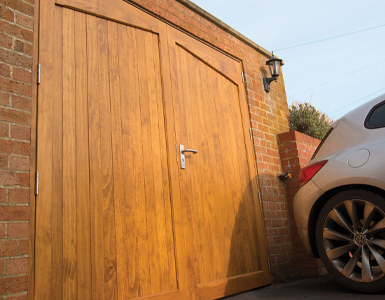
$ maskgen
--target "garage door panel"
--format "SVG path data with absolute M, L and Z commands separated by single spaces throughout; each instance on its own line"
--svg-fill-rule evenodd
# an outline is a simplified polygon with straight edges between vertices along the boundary
M 149 15 L 122 0 L 111 0 L 107 1 L 101 0 L 48 0 L 53 2 L 57 5 L 76 10 L 114 21 L 138 28 L 139 28 L 157 33 L 159 32 L 159 22 Z
M 234 285 L 239 281 L 230 279 L 258 273 L 258 277 L 266 277 L 262 282 L 254 282 L 254 287 L 262 285 L 269 281 L 266 266 L 261 260 L 266 260 L 266 250 L 260 251 L 264 247 L 264 234 L 255 229 L 260 221 L 256 213 L 261 211 L 257 196 L 252 188 L 255 170 L 250 168 L 248 142 L 245 138 L 244 115 L 241 106 L 246 104 L 243 98 L 241 76 L 235 77 L 235 70 L 240 70 L 239 63 L 221 54 L 189 37 L 170 28 L 169 32 L 173 90 L 174 96 L 176 139 L 187 148 L 199 150 L 197 155 L 186 154 L 186 169 L 180 169 L 181 195 L 183 209 L 182 215 L 187 227 L 185 241 L 190 259 L 196 261 L 193 269 L 195 281 L 191 280 L 189 285 L 194 285 L 201 290 L 207 291 L 216 285 L 211 283 L 222 281 L 229 285 Z M 226 291 L 222 290 L 222 296 L 233 290 L 229 287 Z
M 43 102 L 55 100 L 54 104 L 47 105 L 51 111 L 46 120 L 42 119 L 41 126 L 52 124 L 52 131 L 48 133 L 52 140 L 50 153 L 56 158 L 51 162 L 52 172 L 52 190 L 43 189 L 41 197 L 48 191 L 53 197 L 45 203 L 51 206 L 51 210 L 42 215 L 40 205 L 37 212 L 38 226 L 42 225 L 50 234 L 44 237 L 47 242 L 42 246 L 43 237 L 37 236 L 37 249 L 42 248 L 37 257 L 37 292 L 50 298 L 61 299 L 130 299 L 150 296 L 164 298 L 168 292 L 175 297 L 177 288 L 173 224 L 171 212 L 163 105 L 163 97 L 160 66 L 159 39 L 157 34 L 124 25 L 62 7 L 56 7 L 54 49 L 60 57 L 59 62 L 54 68 L 54 97 L 44 98 Z M 41 252 L 51 255 L 52 263 L 40 256 Z M 49 160 L 39 159 L 38 165 L 43 167 Z M 51 220 L 52 224 L 40 223 L 45 217 Z M 46 274 L 52 273 L 55 277 L 47 281 Z M 39 286 L 45 282 L 45 288 Z
M 190 176 L 182 174 L 181 178 L 185 180 L 187 190 L 182 197 L 187 197 L 186 203 L 193 203 L 191 207 L 192 213 L 190 222 L 194 224 L 191 234 L 195 237 L 195 247 L 199 262 L 196 267 L 196 273 L 199 279 L 197 283 L 202 283 L 256 271 L 261 269 L 258 256 L 254 242 L 257 238 L 253 222 L 255 209 L 250 188 L 248 184 L 249 176 L 242 130 L 242 125 L 239 106 L 227 99 L 238 99 L 238 87 L 233 83 L 195 57 L 182 48 L 178 48 L 177 53 L 179 83 L 181 94 L 179 109 L 180 117 L 176 117 L 180 127 L 178 132 L 182 144 L 194 148 L 199 148 L 199 155 L 187 155 L 186 160 L 186 170 L 202 168 L 201 172 L 197 171 Z M 214 267 L 214 262 L 219 259 L 222 262 Z M 249 207 L 240 210 L 241 204 Z M 234 239 L 229 238 L 229 233 L 233 233 Z M 247 208 L 251 213 L 246 215 Z M 211 157 L 208 149 L 212 150 Z

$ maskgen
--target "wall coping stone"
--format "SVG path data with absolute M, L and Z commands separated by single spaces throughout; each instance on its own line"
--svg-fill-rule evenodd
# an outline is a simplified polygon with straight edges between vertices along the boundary
M 260 46 L 253 41 L 242 34 L 225 23 L 197 5 L 189 0 L 175 0 L 178 2 L 182 4 L 196 13 L 207 19 L 222 29 L 231 34 L 238 39 L 247 44 L 262 54 L 269 58 L 271 57 L 271 52 L 264 48 Z M 284 62 L 281 63 L 284 64 Z

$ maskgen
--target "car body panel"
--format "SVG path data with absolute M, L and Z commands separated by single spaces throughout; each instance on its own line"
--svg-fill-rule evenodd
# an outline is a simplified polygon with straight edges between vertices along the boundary
M 381 128 L 369 129 L 364 126 L 366 118 L 373 107 L 385 100 L 385 94 L 383 94 L 347 114 L 332 124 L 333 129 L 312 160 L 310 164 L 324 160 L 328 161 L 314 176 L 309 182 L 300 188 L 294 198 L 294 213 L 299 235 L 309 253 L 314 256 L 310 242 L 309 234 L 310 235 L 315 233 L 308 231 L 309 225 L 309 220 L 315 203 L 326 193 L 337 188 L 342 188 L 346 186 L 358 185 L 374 187 L 385 191 L 385 128 Z
M 298 230 L 298 234 L 300 238 L 303 242 L 308 252 L 313 256 L 314 256 L 311 250 L 308 233 L 308 228 L 310 213 L 313 207 L 314 202 L 310 201 L 300 201 L 296 200 L 298 201 L 294 201 L 294 212 L 296 224 Z M 307 199 L 317 199 L 323 195 L 323 193 L 311 180 L 299 190 L 296 196 L 298 200 Z

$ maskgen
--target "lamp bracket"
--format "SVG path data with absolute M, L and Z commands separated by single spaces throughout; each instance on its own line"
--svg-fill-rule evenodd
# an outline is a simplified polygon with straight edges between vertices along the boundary
M 273 81 L 277 81 L 277 77 L 269 78 L 265 77 L 263 78 L 264 88 L 266 92 L 270 92 L 270 83 Z

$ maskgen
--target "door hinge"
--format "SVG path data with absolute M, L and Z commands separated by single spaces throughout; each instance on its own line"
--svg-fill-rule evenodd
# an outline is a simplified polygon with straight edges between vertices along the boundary
M 259 202 L 261 205 L 261 195 L 260 191 L 258 191 Z
M 41 80 L 41 64 L 38 64 L 37 67 L 37 84 L 40 84 Z
M 250 128 L 249 132 L 250 130 L 250 138 L 252 141 L 253 137 L 252 128 Z
M 269 271 L 271 274 L 271 269 L 270 260 L 269 258 L 267 259 Z
M 242 78 L 242 82 L 245 82 L 245 79 L 244 74 L 245 73 L 241 72 Z
M 39 191 L 39 172 L 36 172 L 35 177 L 35 195 L 38 195 Z

